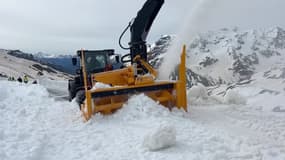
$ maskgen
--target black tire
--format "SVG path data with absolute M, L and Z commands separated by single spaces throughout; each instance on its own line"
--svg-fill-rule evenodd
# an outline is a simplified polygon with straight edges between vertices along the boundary
M 79 90 L 76 94 L 75 99 L 78 105 L 79 105 L 79 109 L 82 109 L 80 108 L 81 104 L 83 104 L 84 99 L 85 101 L 85 91 L 83 90 Z

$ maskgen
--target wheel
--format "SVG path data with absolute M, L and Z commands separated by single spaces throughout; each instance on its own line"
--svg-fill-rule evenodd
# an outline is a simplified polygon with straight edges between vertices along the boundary
M 84 99 L 85 101 L 85 91 L 83 90 L 79 90 L 76 94 L 75 99 L 78 105 L 79 105 L 79 109 L 82 109 L 80 108 L 81 104 L 83 104 Z

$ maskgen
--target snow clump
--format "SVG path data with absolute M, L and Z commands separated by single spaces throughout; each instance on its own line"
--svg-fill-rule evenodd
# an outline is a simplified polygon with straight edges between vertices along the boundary
M 144 137 L 143 146 L 144 147 L 146 148 L 150 151 L 155 151 L 171 147 L 171 146 L 175 145 L 176 141 L 176 131 L 174 127 L 170 125 L 160 125 L 158 128 L 149 133 Z
M 110 88 L 112 87 L 108 84 L 103 83 L 99 82 L 96 82 L 92 89 L 93 90 L 95 90 L 101 88 Z
M 199 104 L 204 103 L 202 102 L 208 99 L 208 95 L 206 87 L 200 84 L 193 86 L 187 91 L 187 97 L 188 101 L 192 104 Z
M 201 84 L 197 84 L 199 85 L 196 85 L 192 87 L 188 90 L 188 95 L 192 98 L 196 99 L 201 98 L 206 98 L 208 97 L 207 92 L 207 91 L 206 87 Z
M 246 104 L 246 98 L 241 95 L 237 92 L 233 90 L 228 90 L 226 93 L 225 97 L 224 95 L 224 103 L 229 104 Z

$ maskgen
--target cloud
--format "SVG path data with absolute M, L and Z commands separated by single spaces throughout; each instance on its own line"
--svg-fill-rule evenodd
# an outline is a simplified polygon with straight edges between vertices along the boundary
M 146 0 L 125 0 L 121 1 L 117 0 L 30 0 L 21 1 L 17 0 L 0 0 L 0 48 L 9 48 L 20 49 L 32 52 L 43 51 L 49 53 L 63 52 L 66 54 L 74 52 L 75 47 L 90 47 L 91 49 L 114 48 L 122 53 L 126 52 L 119 49 L 117 42 L 118 38 L 125 26 L 131 18 L 135 17 L 137 12 Z M 255 28 L 266 27 L 274 25 L 285 26 L 285 23 L 282 18 L 284 14 L 283 8 L 285 1 L 281 0 L 268 1 L 268 0 L 222 0 L 221 4 L 207 10 L 209 16 L 203 19 L 199 26 L 202 31 L 223 27 L 234 26 L 239 26 L 243 28 Z M 153 25 L 148 38 L 149 44 L 158 39 L 160 35 L 177 33 L 188 13 L 195 5 L 198 0 L 165 0 L 165 3 Z M 126 37 L 126 44 L 130 37 Z M 193 27 L 198 24 L 192 24 Z

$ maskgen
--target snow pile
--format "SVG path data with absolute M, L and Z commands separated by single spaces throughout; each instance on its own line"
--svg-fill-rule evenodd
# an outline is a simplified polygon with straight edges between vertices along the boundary
M 170 147 L 176 144 L 176 131 L 174 127 L 170 125 L 162 125 L 158 128 L 156 129 L 147 134 L 144 138 L 143 145 L 146 148 L 151 151 L 154 151 Z
M 152 99 L 148 97 L 143 94 L 138 94 L 140 95 L 135 95 L 131 97 L 130 98 L 127 103 L 123 105 L 122 109 L 119 110 L 114 116 L 118 117 L 122 117 L 123 119 L 127 121 L 131 120 L 150 119 L 157 119 L 161 117 L 166 117 L 170 115 L 170 111 L 168 109 L 161 105 L 157 102 L 153 101 Z
M 227 104 L 240 104 L 245 105 L 246 103 L 246 98 L 241 95 L 237 92 L 231 89 L 227 91 L 225 96 L 224 97 L 224 102 Z

